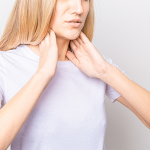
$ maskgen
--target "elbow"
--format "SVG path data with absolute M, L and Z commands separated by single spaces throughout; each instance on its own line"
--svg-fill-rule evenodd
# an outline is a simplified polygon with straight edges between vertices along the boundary
M 150 129 L 150 124 L 148 124 L 148 129 Z
M 150 129 L 150 125 L 149 127 L 147 124 L 145 126 L 149 129 Z
M 150 129 L 150 125 L 145 126 L 149 129 Z

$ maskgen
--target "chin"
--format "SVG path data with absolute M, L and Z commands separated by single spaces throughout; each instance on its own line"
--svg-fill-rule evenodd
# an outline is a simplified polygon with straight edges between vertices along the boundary
M 75 28 L 77 29 L 67 30 L 62 30 L 64 31 L 56 32 L 54 31 L 57 37 L 57 38 L 61 38 L 71 40 L 77 39 L 79 37 L 81 30 L 78 29 L 80 28 Z
M 71 40 L 74 40 L 78 38 L 79 35 L 74 37 L 70 37 L 67 39 Z
M 64 36 L 66 39 L 73 40 L 78 38 L 80 34 L 81 31 L 71 32 L 73 31 L 68 31 L 68 33 L 65 33 Z

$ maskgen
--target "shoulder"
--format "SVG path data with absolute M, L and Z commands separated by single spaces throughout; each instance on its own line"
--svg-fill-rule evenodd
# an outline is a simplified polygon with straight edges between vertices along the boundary
M 0 73 L 1 71 L 0 76 L 4 74 L 6 74 L 6 67 L 4 59 L 3 55 L 4 57 L 5 53 L 4 51 L 0 51 Z
M 0 66 L 4 66 L 2 67 L 6 66 L 4 64 L 3 56 L 5 55 L 5 51 L 0 51 Z
M 0 88 L 1 92 L 4 86 L 4 82 L 6 79 L 7 74 L 6 67 L 4 60 L 2 56 L 3 52 L 1 50 L 0 53 Z M 1 90 L 1 88 L 2 88 L 2 89 Z
M 5 62 L 6 59 L 6 61 L 9 60 L 13 60 L 13 61 L 17 60 L 17 58 L 21 56 L 21 57 L 25 55 L 24 54 L 23 49 L 19 46 L 16 48 L 5 51 L 0 51 L 0 56 L 1 54 L 0 58 L 1 56 Z
M 4 60 L 4 57 L 12 54 L 16 54 L 17 50 L 16 49 L 12 49 L 10 50 L 4 51 L 0 51 L 0 55 L 2 55 L 0 57 L 3 57 Z

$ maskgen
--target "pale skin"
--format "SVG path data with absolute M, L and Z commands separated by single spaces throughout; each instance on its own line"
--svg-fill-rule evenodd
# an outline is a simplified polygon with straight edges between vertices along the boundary
M 56 7 L 55 15 L 52 19 L 51 24 L 51 28 L 55 33 L 56 37 L 56 41 L 58 50 L 58 61 L 66 61 L 69 59 L 66 57 L 66 53 L 69 49 L 68 47 L 70 40 L 72 40 L 76 39 L 79 35 L 81 31 L 84 26 L 89 10 L 89 0 L 57 0 Z M 73 27 L 69 25 L 69 24 L 65 22 L 74 19 L 80 19 L 82 22 L 80 26 L 78 27 Z M 34 46 L 35 45 L 26 45 L 30 48 L 37 54 L 40 55 L 39 49 L 38 45 Z
M 128 108 L 150 129 L 150 92 L 146 90 L 128 78 L 117 68 L 106 62 L 100 53 L 88 39 L 85 34 L 81 32 L 89 10 L 89 1 L 83 0 L 57 0 L 56 15 L 53 20 L 52 29 L 41 42 L 38 46 L 28 45 L 34 52 L 40 56 L 39 66 L 36 72 L 32 77 L 16 95 L 6 104 L 0 109 L 0 139 L 1 143 L 0 146 L 0 150 L 5 150 L 12 142 L 29 116 L 36 104 L 42 93 L 54 76 L 56 71 L 57 63 L 59 61 L 65 61 L 69 60 L 76 65 L 79 69 L 90 77 L 98 78 L 102 80 L 115 89 L 121 96 L 117 100 Z M 75 18 L 80 18 L 82 21 L 81 25 L 77 28 L 74 28 L 66 24 L 65 21 L 69 19 L 73 19 Z M 70 39 L 71 41 L 70 45 L 75 53 L 75 55 L 71 52 L 67 52 Z
M 70 61 L 74 63 L 79 69 L 90 77 L 93 77 L 98 78 L 102 80 L 113 88 L 121 95 L 117 100 L 132 111 L 145 125 L 147 127 L 150 129 L 150 92 L 140 86 L 131 80 L 122 73 L 117 67 L 113 66 L 104 60 L 104 59 L 100 53 L 88 39 L 85 34 L 81 32 L 78 38 L 72 41 L 71 42 L 71 46 L 75 54 L 75 55 L 71 52 L 67 52 L 67 54 L 66 54 Z
M 95 47 L 89 40 L 83 32 L 80 32 L 79 36 L 76 40 L 71 40 L 70 44 L 75 54 L 75 56 L 72 52 L 68 51 L 67 51 L 66 55 L 69 60 L 73 63 L 83 72 L 90 77 L 98 78 L 102 80 L 113 88 L 121 95 L 120 97 L 116 99 L 118 101 L 132 111 L 143 123 L 146 127 L 150 129 L 150 92 L 140 86 L 131 80 L 127 77 L 116 67 L 110 64 L 104 59 L 100 53 Z M 53 51 L 49 52 L 48 51 L 48 47 L 50 47 L 50 45 L 48 45 L 48 41 L 50 37 L 48 33 L 45 39 L 45 45 L 47 45 L 47 48 L 46 48 L 49 55 L 45 55 L 46 56 L 48 61 L 48 57 L 57 58 L 58 54 Z M 53 43 L 53 47 L 57 47 L 56 44 L 56 38 L 55 34 L 52 29 L 51 32 L 51 41 L 55 41 Z M 55 76 L 56 66 L 56 65 L 52 66 L 54 67 L 48 65 L 48 63 L 47 62 L 47 67 L 41 67 L 40 71 L 43 68 L 49 68 L 46 70 L 50 70 L 53 71 Z M 40 51 L 45 48 L 40 45 Z M 57 59 L 53 59 L 55 60 L 55 64 L 57 63 Z M 58 48 L 55 48 L 56 52 L 57 52 Z M 44 57 L 43 59 L 43 63 L 45 61 Z M 47 44 L 46 43 L 47 40 Z
M 66 52 L 68 49 L 68 45 L 71 39 L 76 39 L 78 36 L 84 25 L 85 20 L 89 10 L 89 1 L 83 0 L 57 0 L 55 17 L 53 19 L 51 28 L 54 30 L 50 30 L 44 38 L 39 45 L 28 45 L 36 54 L 40 56 L 39 66 L 36 72 L 28 82 L 21 88 L 19 92 L 14 95 L 9 101 L 8 103 L 3 106 L 0 110 L 0 150 L 4 150 L 8 148 L 8 147 L 12 142 L 29 116 L 36 104 L 42 93 L 45 89 L 54 76 L 56 71 L 57 61 L 64 61 L 68 60 L 66 56 Z M 72 19 L 78 19 L 79 17 L 82 21 L 81 26 L 77 28 L 73 28 L 65 22 Z
M 88 39 L 85 34 L 81 31 L 84 25 L 87 15 L 89 11 L 89 1 L 79 0 L 57 0 L 56 14 L 53 20 L 52 29 L 55 32 L 52 32 L 52 40 L 58 52 L 58 54 L 53 51 L 52 50 L 51 54 L 48 56 L 55 55 L 51 57 L 54 59 L 52 69 L 56 70 L 56 65 L 57 61 L 65 61 L 69 60 L 76 65 L 79 69 L 90 77 L 94 77 L 98 78 L 102 80 L 115 89 L 121 96 L 116 100 L 131 110 L 144 124 L 144 125 L 150 129 L 150 92 L 140 86 L 128 78 L 117 68 L 113 66 L 106 62 L 100 53 Z M 66 25 L 65 21 L 74 18 L 78 18 L 82 19 L 82 23 L 78 28 L 74 28 Z M 45 48 L 43 43 L 43 47 L 39 48 L 37 44 L 37 46 L 28 45 L 36 54 L 40 55 L 40 49 Z M 67 52 L 69 41 L 71 46 L 71 47 L 75 53 L 75 57 L 72 52 Z M 48 42 L 50 37 L 48 33 L 45 39 L 45 46 L 47 42 L 47 50 L 49 46 Z M 44 61 L 47 59 L 43 59 L 43 63 Z

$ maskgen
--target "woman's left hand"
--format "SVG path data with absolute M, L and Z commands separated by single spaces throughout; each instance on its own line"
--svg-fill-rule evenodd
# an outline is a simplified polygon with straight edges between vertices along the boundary
M 66 55 L 68 59 L 74 63 L 80 70 L 90 77 L 102 78 L 100 77 L 106 72 L 108 68 L 108 64 L 107 62 L 100 53 L 89 40 L 83 32 L 81 30 L 79 37 L 77 39 L 73 40 L 70 41 L 70 45 L 73 50 L 75 54 L 75 56 L 71 51 L 67 51 Z

